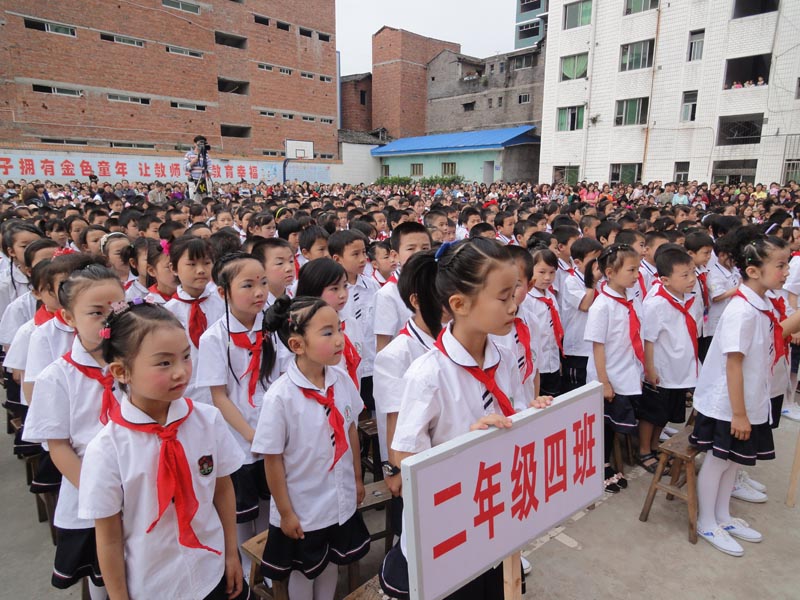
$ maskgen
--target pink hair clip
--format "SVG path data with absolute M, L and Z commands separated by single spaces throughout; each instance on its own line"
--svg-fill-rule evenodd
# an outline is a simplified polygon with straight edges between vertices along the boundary
M 170 245 L 168 241 L 163 239 L 159 241 L 162 249 L 163 254 L 169 255 L 170 251 Z
M 121 314 L 125 312 L 130 308 L 128 303 L 124 301 L 118 301 L 120 302 L 115 302 L 110 305 L 112 313 L 116 315 Z
M 111 332 L 109 327 L 104 327 L 99 331 L 99 335 L 101 339 L 106 339 L 106 340 L 110 339 Z

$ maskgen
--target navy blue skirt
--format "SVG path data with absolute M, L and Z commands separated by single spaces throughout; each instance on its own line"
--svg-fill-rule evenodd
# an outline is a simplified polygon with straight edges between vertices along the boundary
M 702 451 L 710 451 L 718 458 L 747 466 L 754 466 L 757 460 L 775 460 L 775 451 L 772 430 L 769 423 L 752 425 L 750 437 L 746 441 L 738 440 L 731 435 L 731 422 L 716 419 L 697 413 L 694 430 L 689 439 L 690 443 L 698 447 Z

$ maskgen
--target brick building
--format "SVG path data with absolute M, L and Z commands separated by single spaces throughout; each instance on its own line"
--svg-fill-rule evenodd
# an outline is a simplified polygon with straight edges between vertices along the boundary
M 372 131 L 372 73 L 364 73 L 340 77 L 341 116 L 341 126 L 343 130 L 366 132 Z
M 0 18 L 3 36 L 0 60 L 5 70 L 0 89 L 0 145 L 68 150 L 72 146 L 109 153 L 120 152 L 117 148 L 174 152 L 183 149 L 198 132 L 207 136 L 216 155 L 281 157 L 287 139 L 314 142 L 316 158 L 333 159 L 337 153 L 337 60 L 335 46 L 335 0 L 310 0 L 300 3 L 285 0 L 142 0 L 138 3 L 66 0 L 45 3 L 5 0 Z

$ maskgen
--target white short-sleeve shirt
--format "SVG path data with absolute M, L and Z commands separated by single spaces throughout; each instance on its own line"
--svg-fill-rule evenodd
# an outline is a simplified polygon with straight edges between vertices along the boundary
M 305 531 L 314 531 L 337 524 L 344 524 L 356 511 L 356 488 L 352 449 L 348 447 L 332 469 L 334 450 L 332 443 L 332 431 L 325 408 L 314 399 L 306 398 L 301 389 L 312 389 L 324 395 L 330 386 L 334 386 L 335 405 L 344 419 L 345 435 L 349 433 L 350 426 L 357 423 L 363 403 L 353 383 L 345 373 L 334 367 L 325 369 L 325 390 L 321 390 L 310 382 L 297 366 L 296 361 L 291 361 L 286 373 L 271 385 L 264 397 L 263 407 L 252 445 L 252 451 L 259 454 L 282 455 L 288 493 L 293 509 Z M 280 526 L 280 515 L 273 497 L 270 508 L 270 525 Z
M 583 275 L 576 269 L 573 275 L 565 279 L 561 295 L 562 301 L 562 309 L 561 313 L 564 332 L 563 348 L 565 356 L 576 356 L 589 357 L 592 352 L 592 344 L 584 339 L 586 324 L 588 317 L 588 311 L 582 311 L 578 308 L 586 293 Z
M 699 370 L 699 363 L 696 358 L 692 339 L 689 333 L 684 315 L 664 298 L 656 294 L 648 295 L 643 304 L 643 316 L 642 329 L 644 340 L 654 344 L 654 364 L 660 381 L 658 386 L 667 389 L 686 389 L 695 387 Z M 675 301 L 684 306 L 690 301 L 696 302 L 694 295 L 687 293 L 682 300 L 670 294 Z M 691 318 L 696 323 L 694 316 L 690 313 Z M 664 288 L 665 293 L 671 293 Z
M 773 366 L 770 381 L 770 399 L 782 395 L 786 396 L 791 394 L 794 390 L 790 386 L 791 369 L 790 358 L 791 348 L 788 353 L 784 355 L 780 361 Z M 777 307 L 773 304 L 772 300 L 778 301 L 782 300 L 784 305 L 785 316 L 788 316 L 792 311 L 788 304 L 787 294 L 784 289 L 775 291 L 769 290 L 766 295 L 768 300 L 772 306 L 775 315 L 779 322 L 783 320 Z
M 83 457 L 88 444 L 103 427 L 100 418 L 102 403 L 103 387 L 99 382 L 84 375 L 74 366 L 61 357 L 44 369 L 37 378 L 32 402 L 25 423 L 22 437 L 25 441 L 39 443 L 55 439 L 68 441 L 78 457 Z M 62 480 L 53 523 L 58 527 L 68 529 L 80 529 L 94 527 L 93 521 L 80 519 L 78 515 L 78 491 L 65 476 Z M 71 347 L 71 358 L 75 363 L 89 367 L 100 368 L 98 363 L 85 349 L 76 336 Z M 115 384 L 115 394 L 119 400 L 121 394 Z
M 180 425 L 177 435 L 186 455 L 198 508 L 191 525 L 200 543 L 224 553 L 218 555 L 207 550 L 187 547 L 179 544 L 177 518 L 173 503 L 169 505 L 156 526 L 147 534 L 148 529 L 158 515 L 157 476 L 161 443 L 157 435 L 133 430 L 110 421 L 87 446 L 82 467 L 79 494 L 79 516 L 84 519 L 106 518 L 122 512 L 124 551 L 128 590 L 132 599 L 157 597 L 178 600 L 194 600 L 205 597 L 217 586 L 223 575 L 225 566 L 223 528 L 213 503 L 217 477 L 229 476 L 242 465 L 242 453 L 230 434 L 222 415 L 215 407 L 194 403 L 190 417 Z M 121 417 L 137 424 L 153 423 L 152 419 L 123 397 L 121 403 Z M 167 425 L 186 416 L 189 405 L 183 398 L 170 403 Z
M 649 291 L 653 284 L 654 279 L 656 279 L 657 275 L 657 270 L 655 266 L 650 264 L 647 260 L 643 259 L 640 264 L 639 272 L 642 276 L 645 285 L 645 289 L 649 292 Z
M 11 302 L 4 312 L 0 321 L 0 345 L 8 345 L 12 342 L 17 331 L 22 325 L 33 318 L 36 310 L 36 300 L 31 292 L 27 292 Z
M 759 311 L 772 309 L 768 300 L 758 295 L 746 285 L 741 285 L 740 290 L 746 299 L 734 296 L 721 316 L 718 326 L 699 376 L 694 396 L 694 408 L 705 416 L 724 421 L 732 421 L 732 412 L 727 384 L 727 353 L 740 353 L 744 355 L 743 367 L 745 407 L 748 418 L 753 425 L 767 422 L 770 409 L 770 381 L 775 351 L 773 341 L 772 325 L 768 317 Z
M 800 254 L 796 254 L 791 257 L 789 265 L 790 269 L 787 279 L 784 285 L 784 289 L 788 292 L 795 295 L 800 296 Z
M 715 303 L 713 299 L 738 286 L 740 282 L 738 271 L 735 266 L 732 270 L 729 270 L 717 261 L 710 269 L 707 280 L 708 281 L 710 305 L 708 312 L 708 321 L 706 326 L 706 330 L 709 335 L 713 335 L 716 330 L 717 324 L 725 308 L 729 302 L 730 298 Z
M 0 272 L 0 314 L 4 314 L 7 307 L 16 299 L 31 290 L 28 278 L 15 263 L 12 271 L 11 267 L 11 261 L 9 260 L 9 269 Z
M 349 293 L 348 301 L 344 310 L 358 322 L 362 335 L 362 346 L 361 350 L 362 362 L 361 372 L 363 377 L 373 376 L 373 367 L 376 351 L 376 342 L 374 331 L 375 297 L 381 287 L 375 279 L 359 274 L 356 284 L 347 285 Z
M 553 294 L 548 290 L 543 293 L 536 288 L 532 288 L 523 304 L 526 310 L 527 320 L 531 324 L 532 338 L 535 334 L 537 339 L 539 350 L 537 357 L 537 367 L 540 373 L 548 374 L 560 371 L 560 350 L 555 336 L 554 325 L 550 310 L 546 303 L 539 298 L 546 298 L 551 300 L 556 311 L 560 313 L 559 308 L 559 303 Z M 563 282 L 561 290 L 565 289 Z
M 125 290 L 125 300 L 129 302 L 137 298 L 146 298 L 150 293 L 149 289 L 140 282 L 138 278 L 128 280 L 129 286 Z
M 374 325 L 375 335 L 384 335 L 395 337 L 408 319 L 412 317 L 413 313 L 408 309 L 402 300 L 396 283 L 391 279 L 375 294 Z
M 607 374 L 610 383 L 615 392 L 622 395 L 641 395 L 641 384 L 643 376 L 643 366 L 636 356 L 630 339 L 630 320 L 628 308 L 602 293 L 599 293 L 589 310 L 585 333 L 586 342 L 604 344 Z M 593 351 L 587 365 L 587 381 L 597 380 L 597 375 Z M 628 289 L 626 298 L 634 300 L 633 306 L 639 318 L 640 324 L 642 319 L 641 303 L 635 299 L 633 289 Z M 603 289 L 607 294 L 621 298 L 616 292 L 606 285 Z
M 13 339 L 3 362 L 3 365 L 6 369 L 13 370 L 25 371 L 27 360 L 28 350 L 31 336 L 37 327 L 32 319 L 20 327 Z M 21 403 L 25 405 L 29 405 L 29 400 L 25 395 L 24 389 L 20 385 L 20 395 Z
M 54 318 L 35 329 L 31 336 L 27 356 L 24 381 L 28 383 L 35 383 L 37 377 L 44 369 L 67 352 L 71 348 L 75 334 L 74 329 Z
M 533 369 L 528 378 L 523 381 L 524 398 L 528 402 L 535 398 L 535 376 L 538 371 L 540 353 L 539 342 L 542 336 L 538 334 L 533 323 L 529 319 L 526 306 L 531 300 L 526 298 L 520 306 L 517 316 L 528 328 L 530 333 L 530 352 Z M 521 378 L 524 378 L 527 368 L 525 349 L 520 340 L 516 324 L 509 333 L 504 336 L 489 336 L 498 346 L 506 349 L 509 354 L 515 357 Z

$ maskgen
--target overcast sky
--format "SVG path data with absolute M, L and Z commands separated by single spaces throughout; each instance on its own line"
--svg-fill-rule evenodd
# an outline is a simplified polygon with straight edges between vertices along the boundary
M 371 36 L 384 25 L 407 30 L 423 35 L 461 44 L 463 53 L 482 58 L 514 49 L 515 0 L 497 0 L 490 2 L 483 0 L 402 0 L 398 1 L 376 0 L 336 0 L 337 11 L 337 45 L 341 55 L 342 75 L 371 71 Z

